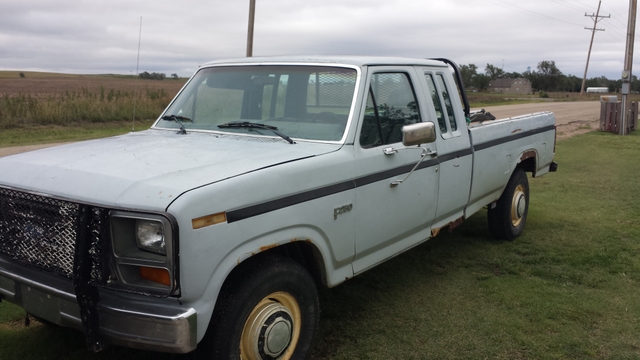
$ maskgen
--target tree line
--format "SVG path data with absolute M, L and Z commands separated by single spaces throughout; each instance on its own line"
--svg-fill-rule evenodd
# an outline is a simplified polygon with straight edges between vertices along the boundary
M 564 75 L 555 64 L 555 61 L 542 61 L 537 64 L 537 69 L 533 71 L 525 71 L 524 73 L 512 72 L 506 72 L 502 69 L 491 64 L 487 64 L 482 74 L 478 72 L 478 67 L 474 64 L 464 65 L 460 66 L 461 75 L 466 88 L 474 88 L 480 91 L 488 90 L 491 80 L 506 78 L 504 79 L 526 78 L 531 82 L 533 91 L 551 91 L 580 92 L 582 84 L 582 79 L 572 75 Z M 602 76 L 589 79 L 585 82 L 585 87 L 607 87 L 610 93 L 619 91 L 622 86 L 622 80 L 611 80 Z M 640 82 L 636 76 L 632 76 L 631 91 L 640 91 Z
M 166 78 L 166 74 L 162 73 L 158 73 L 154 72 L 150 73 L 146 71 L 143 72 L 138 74 L 141 79 L 159 80 L 163 80 Z M 171 76 L 172 79 L 178 79 L 178 75 L 174 73 Z

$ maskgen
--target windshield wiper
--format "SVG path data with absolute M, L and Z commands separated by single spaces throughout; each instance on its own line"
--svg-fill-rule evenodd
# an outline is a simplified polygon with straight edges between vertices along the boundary
M 249 122 L 231 122 L 227 123 L 218 125 L 218 128 L 254 128 L 263 129 L 271 131 L 285 140 L 291 144 L 295 144 L 295 142 L 288 136 L 280 132 L 277 127 L 259 123 Z
M 171 121 L 175 121 L 180 127 L 179 134 L 183 134 L 183 135 L 187 133 L 185 128 L 181 121 L 188 121 L 193 122 L 190 118 L 178 115 L 166 115 L 161 118 L 162 120 Z

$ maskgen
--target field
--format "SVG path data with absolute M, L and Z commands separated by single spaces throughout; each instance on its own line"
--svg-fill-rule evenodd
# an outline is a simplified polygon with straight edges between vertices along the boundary
M 10 129 L 28 126 L 72 126 L 80 124 L 133 120 L 134 106 L 137 120 L 156 118 L 184 84 L 187 79 L 143 80 L 131 76 L 113 75 L 76 75 L 45 73 L 0 71 L 0 129 Z
M 152 90 L 164 89 L 173 96 L 184 84 L 187 79 L 181 78 L 177 79 L 153 80 L 137 79 L 133 76 L 121 75 L 80 75 L 56 73 L 32 72 L 22 72 L 26 77 L 20 77 L 20 71 L 0 71 L 0 94 L 29 94 L 35 97 L 43 97 L 68 92 L 82 92 L 83 88 L 94 93 L 99 92 L 101 88 L 118 90 L 125 92 L 133 93 L 136 87 L 141 90 L 147 87 Z

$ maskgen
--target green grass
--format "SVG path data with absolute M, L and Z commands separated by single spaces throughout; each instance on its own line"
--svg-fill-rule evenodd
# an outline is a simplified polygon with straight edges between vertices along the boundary
M 89 123 L 130 120 L 136 108 L 136 119 L 141 119 L 157 117 L 169 103 L 172 97 L 164 89 L 154 90 L 147 88 L 135 96 L 133 92 L 102 88 L 95 93 L 83 88 L 81 92 L 66 92 L 44 97 L 37 97 L 30 94 L 19 94 L 13 95 L 5 94 L 0 99 L 0 128 L 9 129 L 19 126 L 32 125 L 66 125 L 71 122 L 81 121 Z
M 136 120 L 133 124 L 130 119 L 129 121 L 113 121 L 101 123 L 85 123 L 69 124 L 65 126 L 55 125 L 40 125 L 16 127 L 0 131 L 0 148 L 4 147 L 51 143 L 77 141 L 119 135 L 132 131 L 132 125 L 136 131 L 147 130 L 155 120 Z
M 636 200 L 640 189 L 640 132 L 623 137 L 606 133 L 592 132 L 557 142 L 556 154 L 559 171 L 537 179 L 529 179 L 531 188 L 530 212 L 524 235 L 512 242 L 500 242 L 489 239 L 485 210 L 481 211 L 451 233 L 445 233 L 335 288 L 321 290 L 321 324 L 312 359 L 636 359 L 640 358 L 640 223 L 640 203 Z M 14 306 L 3 302 L 0 306 L 0 359 L 179 359 L 185 357 L 136 351 L 114 347 L 97 354 L 86 352 L 81 332 L 37 325 L 27 328 L 21 325 L 24 314 Z

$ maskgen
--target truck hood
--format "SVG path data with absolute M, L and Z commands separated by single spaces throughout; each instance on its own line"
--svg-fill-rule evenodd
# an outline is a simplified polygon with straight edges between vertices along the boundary
M 0 185 L 42 193 L 77 201 L 121 208 L 161 211 L 185 191 L 250 172 L 338 150 L 341 145 L 301 142 L 290 144 L 283 140 L 260 137 L 234 136 L 192 132 L 186 135 L 179 135 L 174 131 L 148 130 L 115 137 L 76 143 L 0 158 Z

